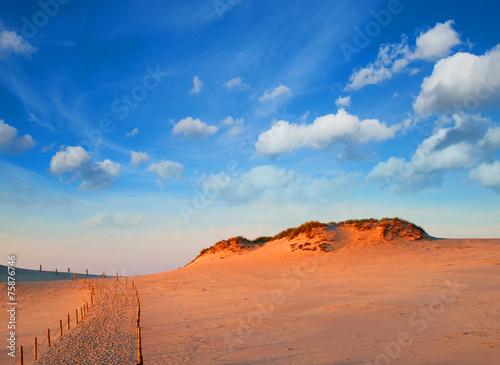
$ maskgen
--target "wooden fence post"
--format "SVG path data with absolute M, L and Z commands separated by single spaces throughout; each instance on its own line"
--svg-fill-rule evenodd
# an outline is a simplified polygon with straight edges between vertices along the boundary
M 67 318 L 67 327 L 69 331 L 70 329 L 70 316 L 68 313 Z
M 56 277 L 58 275 L 58 271 L 57 268 L 55 269 Z
M 76 275 L 76 273 L 74 273 L 74 281 L 76 281 L 77 280 Z
M 40 265 L 40 273 L 42 270 L 42 265 Z
M 139 326 L 138 328 L 138 363 L 139 365 L 143 365 L 142 347 L 141 344 L 141 330 Z
M 88 277 L 88 269 L 86 269 L 86 274 Z
M 80 308 L 80 313 L 82 322 L 83 320 L 83 311 L 81 306 Z
M 76 324 L 78 324 L 78 309 L 75 310 L 76 315 L 75 316 L 76 320 Z
M 48 347 L 51 347 L 50 338 L 50 328 L 48 328 L 47 331 L 47 339 Z
M 105 277 L 105 271 L 103 271 L 103 280 Z
M 118 277 L 118 273 L 116 273 L 116 280 L 119 281 Z
M 61 337 L 63 337 L 63 333 L 62 320 L 59 320 L 60 338 Z
M 20 346 L 20 365 L 24 365 L 23 360 L 23 346 Z
M 36 362 L 37 358 L 37 337 L 34 337 L 34 359 Z

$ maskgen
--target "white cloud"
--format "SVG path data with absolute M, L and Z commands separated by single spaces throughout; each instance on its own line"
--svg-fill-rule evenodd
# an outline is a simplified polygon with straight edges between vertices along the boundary
M 131 151 L 131 160 L 129 164 L 129 165 L 138 167 L 141 163 L 144 163 L 150 161 L 152 158 L 147 153 L 138 151 L 138 152 L 135 151 Z
M 290 89 L 286 86 L 282 84 L 272 90 L 268 89 L 264 93 L 259 99 L 261 102 L 275 99 L 284 97 L 288 97 L 292 95 L 292 93 Z
M 289 202 L 304 200 L 309 202 L 314 201 L 323 201 L 344 195 L 358 186 L 360 176 L 359 172 L 345 173 L 341 171 L 332 172 L 333 176 L 316 178 L 272 165 L 261 165 L 239 175 L 231 177 L 227 174 L 223 173 L 206 177 L 202 182 L 202 190 L 207 192 L 207 199 L 213 198 L 222 199 L 232 203 L 238 202 L 283 201 Z M 333 190 L 337 194 L 332 194 Z
M 408 163 L 404 158 L 391 157 L 386 161 L 376 165 L 366 177 L 366 181 L 378 182 L 384 185 L 393 185 L 396 193 L 403 193 L 420 191 L 430 187 L 440 185 L 443 179 L 443 173 L 447 171 L 465 170 L 477 165 L 481 159 L 487 157 L 482 152 L 479 141 L 484 134 L 485 127 L 491 121 L 475 116 L 460 114 L 453 115 L 455 126 L 446 128 L 442 127 L 437 130 L 420 144 Z
M 237 135 L 243 132 L 243 126 L 244 122 L 243 118 L 239 118 L 235 119 L 231 116 L 227 117 L 221 121 L 221 125 L 224 126 L 229 126 L 231 127 L 228 132 L 228 135 L 232 137 Z
M 25 135 L 19 138 L 17 129 L 5 123 L 4 120 L 0 120 L 0 152 L 22 152 L 27 149 L 32 148 L 35 144 L 35 140 L 29 135 Z
M 339 109 L 337 114 L 331 114 L 316 118 L 312 124 L 305 124 L 299 125 L 283 121 L 279 121 L 269 130 L 260 135 L 256 144 L 256 151 L 262 154 L 271 155 L 294 151 L 299 148 L 304 147 L 316 149 L 325 148 L 336 142 L 343 143 L 365 143 L 369 141 L 383 141 L 394 137 L 395 133 L 399 130 L 400 126 L 396 125 L 388 127 L 383 121 L 382 123 L 375 119 L 369 119 L 361 120 L 356 116 L 351 115 L 343 109 Z
M 191 90 L 191 94 L 196 94 L 200 93 L 203 87 L 203 83 L 202 82 L 197 75 L 193 79 L 193 87 Z
M 469 172 L 469 178 L 478 182 L 485 186 L 493 188 L 495 191 L 500 192 L 500 161 L 495 161 L 492 164 L 484 163 Z
M 339 96 L 338 98 L 335 102 L 335 105 L 338 107 L 349 107 L 351 102 L 351 95 L 343 97 Z
M 83 190 L 100 190 L 108 188 L 115 184 L 115 178 L 121 175 L 121 167 L 119 163 L 106 159 L 102 162 L 92 163 L 90 154 L 80 146 L 68 146 L 65 150 L 59 151 L 52 157 L 49 170 L 52 175 L 63 177 L 70 175 L 68 182 L 78 180 L 82 181 L 79 188 Z
M 177 134 L 184 134 L 184 136 L 191 138 L 205 138 L 217 132 L 218 128 L 217 126 L 210 126 L 203 122 L 199 119 L 193 119 L 192 117 L 188 117 L 181 120 L 173 126 L 172 133 Z
M 453 21 L 450 20 L 445 23 L 438 23 L 432 28 L 425 32 L 421 32 L 416 41 L 416 46 L 413 51 L 408 44 L 408 37 L 403 34 L 401 43 L 387 44 L 381 45 L 376 60 L 365 67 L 357 70 L 350 76 L 349 81 L 345 89 L 348 90 L 359 90 L 368 85 L 374 85 L 390 79 L 395 74 L 407 71 L 412 75 L 418 73 L 421 69 L 411 69 L 408 67 L 412 61 L 418 60 L 433 61 L 446 56 L 450 54 L 452 48 L 461 43 L 458 33 L 452 28 Z
M 500 93 L 500 44 L 491 50 L 480 56 L 467 53 L 459 53 L 439 61 L 435 65 L 431 76 L 425 78 L 421 86 L 421 91 L 413 105 L 415 111 L 422 114 L 433 113 L 441 113 L 453 110 L 480 110 L 499 105 Z
M 19 35 L 14 31 L 9 31 L 1 28 L 1 23 L 0 25 L 0 57 L 3 57 L 11 53 L 22 55 L 28 57 L 37 50 L 20 35 Z
M 133 137 L 139 133 L 139 129 L 137 127 L 135 128 L 130 132 L 126 133 L 126 137 L 129 138 L 129 137 Z
M 428 61 L 434 61 L 447 56 L 450 54 L 452 48 L 462 43 L 460 40 L 459 35 L 452 27 L 454 23 L 452 19 L 444 23 L 437 23 L 435 27 L 424 33 L 421 32 L 416 41 L 416 48 L 414 52 L 411 56 L 412 59 L 420 59 Z
M 90 155 L 85 149 L 80 146 L 69 146 L 63 151 L 58 151 L 52 158 L 50 164 L 50 170 L 51 174 L 56 175 L 64 174 L 78 169 L 82 166 L 89 163 L 91 159 Z
M 250 87 L 246 82 L 245 83 L 241 77 L 236 77 L 232 79 L 225 82 L 225 87 L 229 90 L 236 89 L 236 88 L 241 91 L 241 90 L 245 90 L 249 88 Z
M 156 173 L 158 180 L 158 185 L 162 186 L 167 179 L 175 179 L 179 180 L 183 175 L 184 169 L 182 165 L 178 163 L 171 161 L 162 160 L 161 162 L 155 163 L 150 164 L 146 169 L 147 172 Z
M 112 227 L 125 229 L 142 225 L 146 220 L 144 216 L 140 215 L 131 215 L 127 213 L 116 213 L 112 215 L 105 211 L 100 211 L 94 215 L 83 220 L 80 224 L 81 227 L 87 228 Z
M 41 150 L 41 152 L 45 153 L 50 151 L 58 144 L 55 142 L 51 143 L 50 145 L 42 147 Z

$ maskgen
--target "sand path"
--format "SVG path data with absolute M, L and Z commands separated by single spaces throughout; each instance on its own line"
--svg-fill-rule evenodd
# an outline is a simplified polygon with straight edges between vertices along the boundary
M 95 292 L 94 307 L 90 309 L 83 321 L 73 330 L 62 338 L 57 340 L 49 350 L 40 356 L 38 361 L 33 363 L 37 365 L 53 364 L 90 365 L 107 364 L 135 364 L 136 348 L 135 323 L 136 319 L 135 314 L 136 307 L 135 298 L 131 289 L 114 280 L 97 280 L 93 281 Z

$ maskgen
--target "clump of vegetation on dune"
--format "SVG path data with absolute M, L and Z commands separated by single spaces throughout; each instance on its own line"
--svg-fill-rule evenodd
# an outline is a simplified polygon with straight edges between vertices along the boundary
M 418 230 L 427 235 L 427 233 L 424 229 L 417 225 L 406 220 L 397 217 L 391 218 L 386 217 L 380 220 L 374 218 L 364 219 L 353 219 L 340 222 L 331 222 L 327 224 L 331 225 L 346 226 L 351 226 L 357 229 L 367 230 L 375 228 L 377 225 L 381 224 L 385 226 L 391 225 L 399 225 L 403 224 L 409 226 L 410 228 Z
M 313 229 L 317 228 L 326 227 L 326 225 L 327 224 L 316 221 L 309 221 L 295 228 L 289 228 L 277 234 L 273 239 L 275 240 L 280 239 L 286 237 L 290 239 L 292 239 L 298 236 L 299 234 L 304 233 L 308 233 L 312 232 Z

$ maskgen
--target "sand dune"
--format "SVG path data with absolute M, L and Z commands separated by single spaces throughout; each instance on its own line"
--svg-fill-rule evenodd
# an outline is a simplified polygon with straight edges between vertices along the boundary
M 399 237 L 384 240 L 382 229 L 361 230 L 345 227 L 329 228 L 313 234 L 302 234 L 290 241 L 286 238 L 253 249 L 240 252 L 225 250 L 202 256 L 183 269 L 137 278 L 143 303 L 143 341 L 145 361 L 149 364 L 452 364 L 497 364 L 500 357 L 500 240 L 418 240 Z M 305 250 L 328 243 L 329 252 Z
M 500 239 L 433 239 L 425 234 L 421 236 L 405 226 L 388 231 L 382 226 L 343 225 L 339 226 L 321 226 L 294 236 L 257 244 L 239 239 L 219 244 L 218 248 L 200 256 L 184 268 L 160 274 L 134 277 L 141 299 L 144 364 L 460 364 L 497 364 L 500 356 Z M 24 326 L 29 326 L 38 309 L 36 325 L 23 331 L 21 340 L 32 341 L 27 334 L 43 331 L 46 325 L 38 324 L 43 321 L 56 325 L 59 313 L 85 299 L 85 290 L 76 282 L 41 282 L 20 285 L 24 300 Z M 115 305 L 102 306 L 103 313 L 113 314 L 120 307 L 121 329 L 112 329 L 118 335 L 107 346 L 119 346 L 120 338 L 131 326 L 126 292 L 115 291 L 119 296 Z M 92 364 L 108 364 L 97 341 L 88 340 L 95 345 L 96 351 Z M 54 359 L 46 364 L 85 364 L 84 358 Z M 74 336 L 85 342 L 85 329 Z

